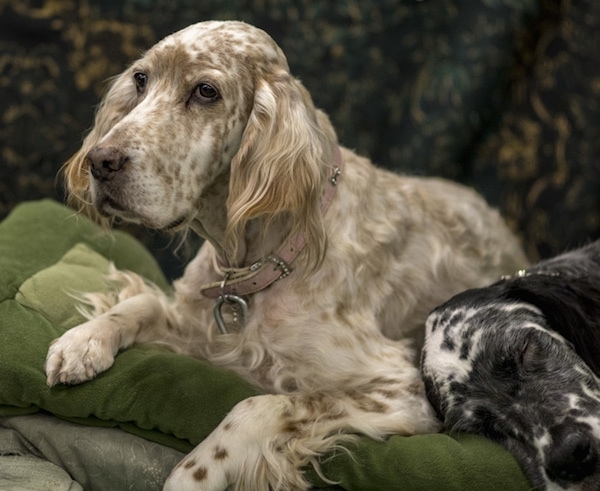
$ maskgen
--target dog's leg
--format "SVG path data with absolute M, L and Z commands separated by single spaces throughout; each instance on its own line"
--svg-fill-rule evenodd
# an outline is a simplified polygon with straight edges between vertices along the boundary
M 61 383 L 68 384 L 78 384 L 91 379 L 111 366 L 118 351 L 130 346 L 135 342 L 150 342 L 168 338 L 172 331 L 177 329 L 177 318 L 166 295 L 157 288 L 146 283 L 136 274 L 117 271 L 113 269 L 108 276 L 109 280 L 119 282 L 119 290 L 114 295 L 98 294 L 88 294 L 83 296 L 93 308 L 88 321 L 69 330 L 51 344 L 46 361 L 47 384 L 51 386 Z
M 377 387 L 370 387 L 368 392 L 350 391 L 333 393 L 317 393 L 309 395 L 261 395 L 240 402 L 211 434 L 177 465 L 163 488 L 168 491 L 202 490 L 209 491 L 223 490 L 229 487 L 239 490 L 309 489 L 309 485 L 305 480 L 301 469 L 310 464 L 318 464 L 319 456 L 344 441 L 349 441 L 355 438 L 348 433 L 363 433 L 378 439 L 392 433 L 407 435 L 436 431 L 440 428 L 424 396 L 420 380 L 415 377 L 413 393 L 396 393 L 398 386 L 393 379 Z M 406 385 L 406 379 L 400 385 Z

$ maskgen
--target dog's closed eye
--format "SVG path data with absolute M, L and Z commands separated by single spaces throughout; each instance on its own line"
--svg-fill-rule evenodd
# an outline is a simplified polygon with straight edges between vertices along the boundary
M 525 339 L 521 347 L 518 358 L 520 367 L 524 366 L 528 360 L 528 358 L 531 358 L 533 349 L 530 350 L 531 340 L 531 334 L 528 334 Z M 528 354 L 529 352 L 529 356 L 527 356 Z
M 518 369 L 522 376 L 534 376 L 547 370 L 547 352 L 554 352 L 555 344 L 554 340 L 547 336 L 541 335 L 533 330 L 529 330 L 531 331 L 525 336 L 520 345 L 517 358 Z
M 501 355 L 496 356 L 492 365 L 494 378 L 501 380 L 511 380 L 515 381 L 520 379 L 522 375 L 535 369 L 536 363 L 536 354 L 539 350 L 537 346 L 539 342 L 534 337 L 534 333 L 528 333 L 525 337 L 517 340 L 513 340 L 513 346 L 506 346 L 506 351 Z
M 553 358 L 547 354 L 551 353 L 561 357 L 565 352 L 565 346 L 568 352 L 573 350 L 572 344 L 564 340 L 559 340 L 547 335 L 531 329 L 518 346 L 518 356 L 515 356 L 520 374 L 526 376 L 538 376 L 539 374 L 546 373 L 553 368 Z

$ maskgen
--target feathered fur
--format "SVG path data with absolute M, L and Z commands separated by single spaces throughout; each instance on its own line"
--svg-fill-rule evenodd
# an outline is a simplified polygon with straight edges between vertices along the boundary
M 116 293 L 87 295 L 89 321 L 65 333 L 49 350 L 46 366 L 49 385 L 82 383 L 110 367 L 117 352 L 136 342 L 164 343 L 182 354 L 197 356 L 234 371 L 269 394 L 239 403 L 216 430 L 174 469 L 166 489 L 299 489 L 309 487 L 300 469 L 355 432 L 381 439 L 392 433 L 411 434 L 436 431 L 438 423 L 425 397 L 415 359 L 428 311 L 464 288 L 486 284 L 526 263 L 517 241 L 499 217 L 473 190 L 441 180 L 402 177 L 380 169 L 339 144 L 326 114 L 315 108 L 306 89 L 291 76 L 283 53 L 265 32 L 239 22 L 206 22 L 192 26 L 164 39 L 116 79 L 99 108 L 93 128 L 65 170 L 68 186 L 75 198 L 92 204 L 103 216 L 121 218 L 171 233 L 191 229 L 207 240 L 171 293 L 164 293 L 130 273 L 113 271 L 109 277 Z M 224 279 L 214 267 L 216 260 L 227 270 L 262 262 L 293 234 L 300 234 L 306 243 L 285 277 L 247 298 L 250 309 L 243 325 L 225 311 L 228 334 L 219 334 L 212 314 L 214 301 L 201 295 L 201 286 Z M 340 151 L 344 162 L 336 193 L 326 212 L 321 204 L 330 182 L 335 153 Z

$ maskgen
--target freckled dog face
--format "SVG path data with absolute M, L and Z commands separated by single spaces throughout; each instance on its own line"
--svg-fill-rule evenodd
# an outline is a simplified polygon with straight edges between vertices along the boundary
M 241 142 L 242 134 L 252 108 L 255 83 L 262 75 L 278 68 L 288 70 L 285 58 L 270 37 L 258 29 L 237 22 L 232 26 L 209 22 L 193 26 L 166 38 L 117 78 L 98 112 L 95 131 L 103 133 L 86 157 L 90 175 L 90 190 L 93 203 L 103 214 L 141 222 L 153 228 L 171 228 L 192 219 L 203 192 L 220 176 L 224 175 Z
M 428 322 L 428 335 L 422 361 L 425 383 L 430 400 L 450 430 L 461 430 L 486 436 L 504 445 L 519 461 L 534 486 L 551 489 L 555 484 L 557 489 L 598 489 L 598 479 L 600 447 L 600 387 L 597 378 L 562 337 L 543 328 L 544 318 L 532 307 L 505 304 L 479 309 L 434 312 Z

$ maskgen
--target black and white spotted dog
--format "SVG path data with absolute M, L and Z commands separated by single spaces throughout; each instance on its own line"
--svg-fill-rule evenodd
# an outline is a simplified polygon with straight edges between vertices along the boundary
M 546 261 L 486 288 L 469 290 L 456 296 L 432 312 L 427 321 L 427 337 L 422 356 L 422 370 L 429 399 L 447 429 L 482 434 L 504 445 L 516 457 L 534 487 L 549 490 L 600 490 L 600 381 L 597 377 L 600 373 L 600 240 L 589 245 Z

